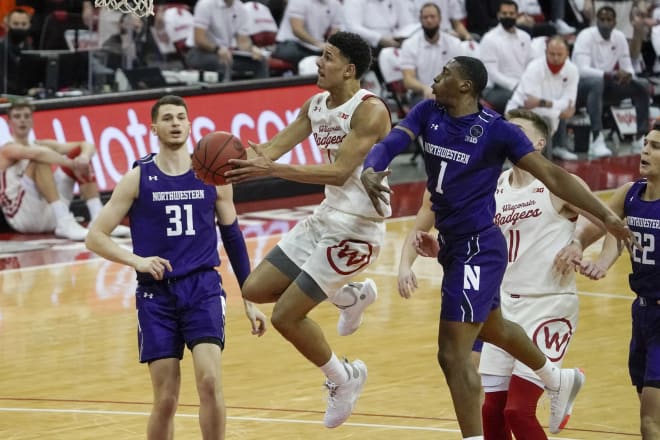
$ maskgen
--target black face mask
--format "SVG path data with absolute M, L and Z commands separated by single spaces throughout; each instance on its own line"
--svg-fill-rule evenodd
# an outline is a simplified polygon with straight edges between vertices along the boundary
M 29 34 L 29 29 L 11 29 L 11 27 L 8 31 L 8 37 L 10 42 L 14 45 L 19 45 L 24 42 L 27 38 Z
M 599 32 L 603 39 L 608 40 L 609 40 L 610 37 L 613 29 L 607 26 L 600 25 L 596 25 Z
M 439 29 L 439 24 L 438 26 L 431 28 L 427 28 L 423 27 L 423 29 L 424 33 L 427 38 L 433 38 L 437 33 Z
M 516 19 L 512 17 L 504 17 L 499 19 L 500 24 L 504 27 L 503 28 L 508 30 L 514 27 L 516 23 Z

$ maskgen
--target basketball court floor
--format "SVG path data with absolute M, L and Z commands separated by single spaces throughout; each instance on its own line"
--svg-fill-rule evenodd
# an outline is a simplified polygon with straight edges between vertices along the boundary
M 143 439 L 152 397 L 147 367 L 138 363 L 134 301 L 135 273 L 129 268 L 102 260 L 85 249 L 83 244 L 42 236 L 18 236 L 0 235 L 0 401 L 0 438 L 8 440 L 46 439 L 55 440 L 90 439 L 98 440 Z M 336 334 L 337 309 L 325 302 L 312 313 L 338 355 L 365 360 L 370 375 L 352 417 L 343 426 L 331 431 L 322 426 L 325 404 L 322 374 L 293 349 L 272 327 L 261 339 L 251 335 L 235 281 L 223 250 L 221 271 L 228 296 L 226 349 L 223 354 L 223 386 L 228 409 L 227 440 L 361 439 L 447 440 L 460 438 L 447 387 L 435 357 L 442 272 L 435 259 L 418 259 L 414 268 L 421 286 L 409 301 L 398 296 L 396 279 L 399 251 L 418 206 L 422 184 L 412 183 L 395 187 L 396 216 L 387 223 L 387 241 L 377 262 L 358 278 L 372 277 L 379 287 L 379 299 L 367 310 L 363 326 L 353 336 L 341 337 Z M 628 261 L 625 254 L 604 280 L 594 282 L 578 276 L 581 310 L 579 323 L 564 365 L 583 367 L 587 380 L 566 430 L 553 438 L 590 440 L 638 438 L 638 399 L 627 375 L 627 351 L 630 329 L 630 304 L 633 297 L 627 285 Z M 321 195 L 314 195 L 301 199 L 238 206 L 253 265 L 257 264 L 283 233 L 315 206 Z M 176 428 L 176 439 L 199 439 L 198 410 L 190 353 L 186 353 L 182 367 L 182 386 Z M 550 401 L 544 400 L 539 407 L 539 418 L 546 427 Z M 550 341 L 561 349 L 563 341 Z M 268 315 L 273 306 L 261 307 Z

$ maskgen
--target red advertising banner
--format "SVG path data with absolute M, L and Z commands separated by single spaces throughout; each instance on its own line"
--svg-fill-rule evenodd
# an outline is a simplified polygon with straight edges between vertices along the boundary
M 53 110 L 38 110 L 34 116 L 33 139 L 55 139 L 61 142 L 85 140 L 96 145 L 97 152 L 93 163 L 100 191 L 110 191 L 135 160 L 149 153 L 158 151 L 157 139 L 150 131 L 151 120 L 150 111 L 155 100 L 111 104 L 104 104 Z M 189 152 L 199 139 L 210 131 L 230 131 L 247 145 L 248 140 L 259 143 L 266 141 L 295 119 L 303 103 L 319 90 L 314 84 L 267 89 L 222 93 L 185 97 L 188 106 L 192 130 L 188 145 Z M 311 137 L 282 157 L 278 162 L 294 164 L 322 163 L 322 157 Z M 5 115 L 0 121 L 0 145 L 12 139 Z

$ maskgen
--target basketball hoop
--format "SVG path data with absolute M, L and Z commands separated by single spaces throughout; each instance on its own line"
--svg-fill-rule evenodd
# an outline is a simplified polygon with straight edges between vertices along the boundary
M 149 15 L 154 15 L 154 11 L 153 0 L 95 0 L 95 7 L 104 7 L 108 9 L 118 11 L 124 13 L 131 13 L 139 17 L 145 17 Z

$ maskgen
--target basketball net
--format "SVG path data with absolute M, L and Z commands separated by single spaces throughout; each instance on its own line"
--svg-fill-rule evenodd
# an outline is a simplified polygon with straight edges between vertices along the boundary
M 153 0 L 95 0 L 95 7 L 104 7 L 108 9 L 126 13 L 131 13 L 139 17 L 144 17 L 150 15 L 154 15 L 154 11 Z

